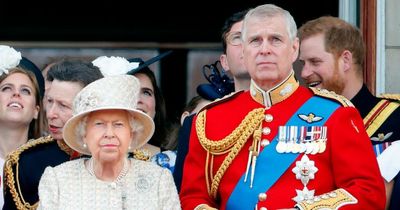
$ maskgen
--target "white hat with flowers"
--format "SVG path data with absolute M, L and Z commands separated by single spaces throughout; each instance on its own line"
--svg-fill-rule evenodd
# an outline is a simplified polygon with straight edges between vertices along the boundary
M 0 77 L 3 73 L 8 74 L 8 70 L 14 68 L 18 66 L 22 58 L 21 53 L 17 51 L 13 48 L 5 45 L 0 45 Z
M 148 142 L 154 132 L 154 122 L 148 115 L 137 109 L 138 97 L 139 99 L 140 85 L 139 81 L 135 76 L 123 74 L 105 77 L 91 83 L 81 90 L 74 99 L 73 106 L 73 117 L 68 120 L 64 127 L 63 134 L 64 141 L 73 149 L 83 154 L 90 155 L 90 151 L 85 147 L 80 133 L 77 127 L 83 118 L 92 112 L 103 110 L 125 110 L 132 115 L 137 125 L 134 129 L 135 131 L 133 135 L 134 137 L 131 146 L 131 152 L 135 149 L 139 148 Z

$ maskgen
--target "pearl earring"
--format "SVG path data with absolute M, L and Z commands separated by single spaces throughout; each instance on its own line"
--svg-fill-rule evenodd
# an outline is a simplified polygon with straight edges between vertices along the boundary
M 132 148 L 130 144 L 128 147 L 128 150 L 131 150 Z
M 87 148 L 87 144 L 85 143 L 84 142 L 82 146 L 84 146 L 82 147 L 86 149 Z

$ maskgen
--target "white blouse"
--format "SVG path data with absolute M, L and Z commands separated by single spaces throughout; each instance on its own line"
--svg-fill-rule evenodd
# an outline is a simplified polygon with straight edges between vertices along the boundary
M 155 165 L 152 163 L 131 159 L 131 164 L 126 176 L 121 179 L 119 183 L 102 181 L 91 175 L 85 167 L 84 163 L 84 159 L 69 161 L 55 167 L 47 167 L 41 178 L 39 185 L 39 204 L 38 209 L 49 210 L 83 209 L 92 210 L 102 209 L 113 210 L 159 210 L 177 210 L 181 209 L 178 194 L 170 171 Z

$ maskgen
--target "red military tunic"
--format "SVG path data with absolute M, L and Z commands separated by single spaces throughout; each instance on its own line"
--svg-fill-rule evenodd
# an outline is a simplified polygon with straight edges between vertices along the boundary
M 189 151 L 185 161 L 182 186 L 180 196 L 183 209 L 193 209 L 202 204 L 221 209 L 226 209 L 226 205 L 233 190 L 248 167 L 249 151 L 254 139 L 252 134 L 229 162 L 228 157 L 235 146 L 229 145 L 229 138 L 233 139 L 233 144 L 239 139 L 240 129 L 235 131 L 243 121 L 248 122 L 242 128 L 251 127 L 254 120 L 259 119 L 262 129 L 261 139 L 265 142 L 273 140 L 278 133 L 279 127 L 285 124 L 304 103 L 315 94 L 312 90 L 299 86 L 292 73 L 286 81 L 268 92 L 263 92 L 253 82 L 249 91 L 238 93 L 204 108 L 204 135 L 198 132 L 202 132 L 201 123 L 193 123 L 189 146 Z M 315 190 L 314 195 L 314 200 L 298 202 L 298 206 L 303 209 L 312 209 L 321 204 L 327 207 L 345 209 L 383 209 L 385 205 L 385 193 L 384 186 L 369 139 L 365 131 L 361 117 L 355 108 L 345 105 L 348 101 L 341 99 L 336 102 L 344 104 L 334 111 L 325 124 L 327 132 L 326 150 L 320 153 L 307 155 L 317 169 L 313 179 L 309 180 L 306 186 L 309 190 Z M 251 208 L 266 209 L 293 208 L 297 203 L 293 200 L 298 194 L 297 190 L 301 190 L 305 187 L 292 170 L 296 167 L 296 161 L 300 161 L 305 154 L 300 154 L 297 158 L 280 177 L 259 199 L 257 205 Z M 227 141 L 226 148 L 221 147 L 218 152 L 208 152 L 204 142 L 203 138 L 216 142 Z M 249 113 L 258 108 L 264 108 L 263 117 L 253 117 L 244 120 Z M 328 92 L 325 100 L 334 100 L 341 97 Z M 333 191 L 342 195 L 341 200 L 336 196 L 326 196 Z M 263 172 L 258 171 L 254 178 L 263 177 Z M 260 152 L 269 145 L 262 144 Z M 213 191 L 211 186 L 217 186 L 217 190 Z M 258 162 L 255 164 L 268 164 L 262 162 Z M 220 182 L 216 185 L 212 183 L 216 181 Z M 195 122 L 199 120 L 200 112 Z M 236 202 L 243 202 L 239 198 Z

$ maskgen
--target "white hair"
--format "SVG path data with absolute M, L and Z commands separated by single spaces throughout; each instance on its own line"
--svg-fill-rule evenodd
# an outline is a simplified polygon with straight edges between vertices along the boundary
M 135 149 L 136 147 L 135 135 L 140 135 L 140 134 L 143 129 L 143 125 L 137 121 L 135 116 L 131 113 L 127 111 L 126 112 L 128 115 L 129 124 L 131 129 L 131 132 L 134 134 L 133 137 L 131 144 L 132 149 Z M 85 116 L 80 120 L 75 129 L 75 133 L 77 141 L 82 145 L 84 143 L 83 140 L 84 136 L 86 136 L 87 122 L 89 114 Z
M 245 38 L 247 34 L 247 27 L 248 23 L 251 18 L 256 18 L 275 17 L 281 15 L 285 18 L 287 31 L 289 37 L 292 42 L 294 41 L 297 36 L 297 27 L 295 22 L 291 14 L 287 11 L 273 4 L 264 4 L 250 10 L 249 11 L 246 15 L 243 22 L 242 29 L 242 40 L 245 40 Z

